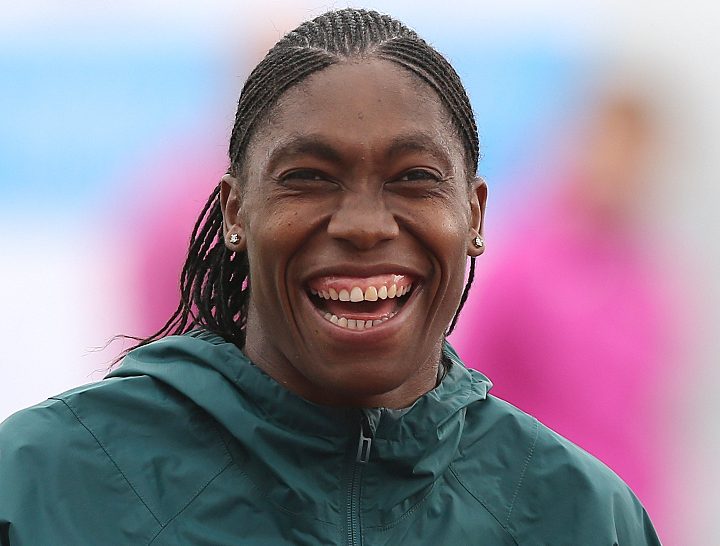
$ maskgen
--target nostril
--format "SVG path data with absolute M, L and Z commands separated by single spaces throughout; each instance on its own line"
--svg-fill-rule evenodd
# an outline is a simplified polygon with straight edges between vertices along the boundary
M 334 238 L 347 240 L 359 249 L 368 249 L 383 241 L 393 239 L 399 235 L 399 227 L 393 215 L 385 208 L 384 204 L 375 203 L 373 207 L 345 205 L 331 217 L 327 230 L 329 235 Z

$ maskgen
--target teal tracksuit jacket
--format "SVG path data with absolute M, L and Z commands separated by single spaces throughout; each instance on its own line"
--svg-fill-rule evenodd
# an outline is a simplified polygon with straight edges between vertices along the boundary
M 603 464 L 511 405 L 488 394 L 490 382 L 479 373 L 466 369 L 449 346 L 445 352 L 454 363 L 439 386 L 422 397 L 408 410 L 330 408 L 313 404 L 292 394 L 251 363 L 236 346 L 200 330 L 189 335 L 169 337 L 134 351 L 105 380 L 75 389 L 13 415 L 0 426 L 0 542 L 1 546 L 174 545 L 212 546 L 249 545 L 466 545 L 639 546 L 660 544 L 646 513 L 629 488 Z

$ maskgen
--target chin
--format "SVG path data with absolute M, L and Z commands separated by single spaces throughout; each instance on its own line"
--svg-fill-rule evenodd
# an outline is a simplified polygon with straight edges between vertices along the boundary
M 387 400 L 395 398 L 396 394 L 424 381 L 420 367 L 409 367 L 410 364 L 423 365 L 427 362 L 427 353 L 424 358 L 404 349 L 389 351 L 368 351 L 350 354 L 346 351 L 342 354 L 337 354 L 333 351 L 327 351 L 313 357 L 309 361 L 312 365 L 297 363 L 297 368 L 313 385 L 313 394 L 306 396 L 319 403 L 333 405 L 376 407 L 390 404 Z M 326 363 L 318 370 L 317 362 Z M 300 370 L 305 367 L 305 374 Z

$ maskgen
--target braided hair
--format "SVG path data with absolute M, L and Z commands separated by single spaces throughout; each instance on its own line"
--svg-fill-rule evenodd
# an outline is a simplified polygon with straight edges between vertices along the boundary
M 278 41 L 250 74 L 241 92 L 229 145 L 229 174 L 238 177 L 242 172 L 248 145 L 259 123 L 269 112 L 284 92 L 320 70 L 353 57 L 376 58 L 392 61 L 414 74 L 435 90 L 447 109 L 464 147 L 467 172 L 474 175 L 477 169 L 479 154 L 478 132 L 469 99 L 458 75 L 446 59 L 409 28 L 389 16 L 372 11 L 348 8 L 329 12 L 303 23 Z M 224 244 L 219 185 L 213 191 L 201 212 L 192 231 L 188 253 L 180 278 L 180 303 L 170 318 L 160 330 L 148 338 L 140 340 L 136 348 L 171 334 L 181 334 L 199 327 L 212 331 L 241 347 L 245 344 L 245 329 L 250 287 L 248 256 L 245 252 L 230 252 Z M 473 280 L 475 262 L 472 256 L 468 278 L 458 309 L 446 334 L 452 332 Z

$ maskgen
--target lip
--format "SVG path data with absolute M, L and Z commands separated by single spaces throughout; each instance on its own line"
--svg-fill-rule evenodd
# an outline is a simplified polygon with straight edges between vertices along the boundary
M 346 328 L 336 325 L 324 318 L 323 312 L 313 305 L 307 293 L 302 289 L 302 304 L 306 310 L 302 315 L 314 321 L 318 330 L 341 343 L 354 343 L 361 342 L 365 344 L 378 343 L 395 335 L 411 317 L 422 290 L 422 285 L 418 285 L 409 296 L 408 300 L 397 314 L 391 319 L 378 325 L 362 330 Z
M 425 275 L 421 273 L 416 269 L 395 264 L 377 264 L 373 265 L 349 264 L 340 266 L 327 266 L 316 269 L 304 276 L 304 280 L 300 286 L 301 298 L 304 309 L 303 316 L 313 321 L 313 328 L 339 343 L 359 343 L 368 344 L 379 343 L 396 335 L 411 318 L 420 296 L 423 292 Z M 333 276 L 361 278 L 388 274 L 404 275 L 413 279 L 413 289 L 407 300 L 397 314 L 390 319 L 380 324 L 362 330 L 346 328 L 336 325 L 324 318 L 324 313 L 312 303 L 308 290 L 308 283 L 314 279 Z M 367 345 L 369 349 L 373 345 Z
M 325 277 L 349 277 L 359 278 L 393 274 L 406 276 L 411 278 L 414 284 L 416 282 L 421 283 L 426 276 L 419 269 L 397 264 L 387 263 L 370 265 L 356 264 L 340 264 L 333 266 L 324 266 L 313 270 L 305 274 L 300 283 L 303 287 L 307 287 L 309 282 L 315 279 Z

